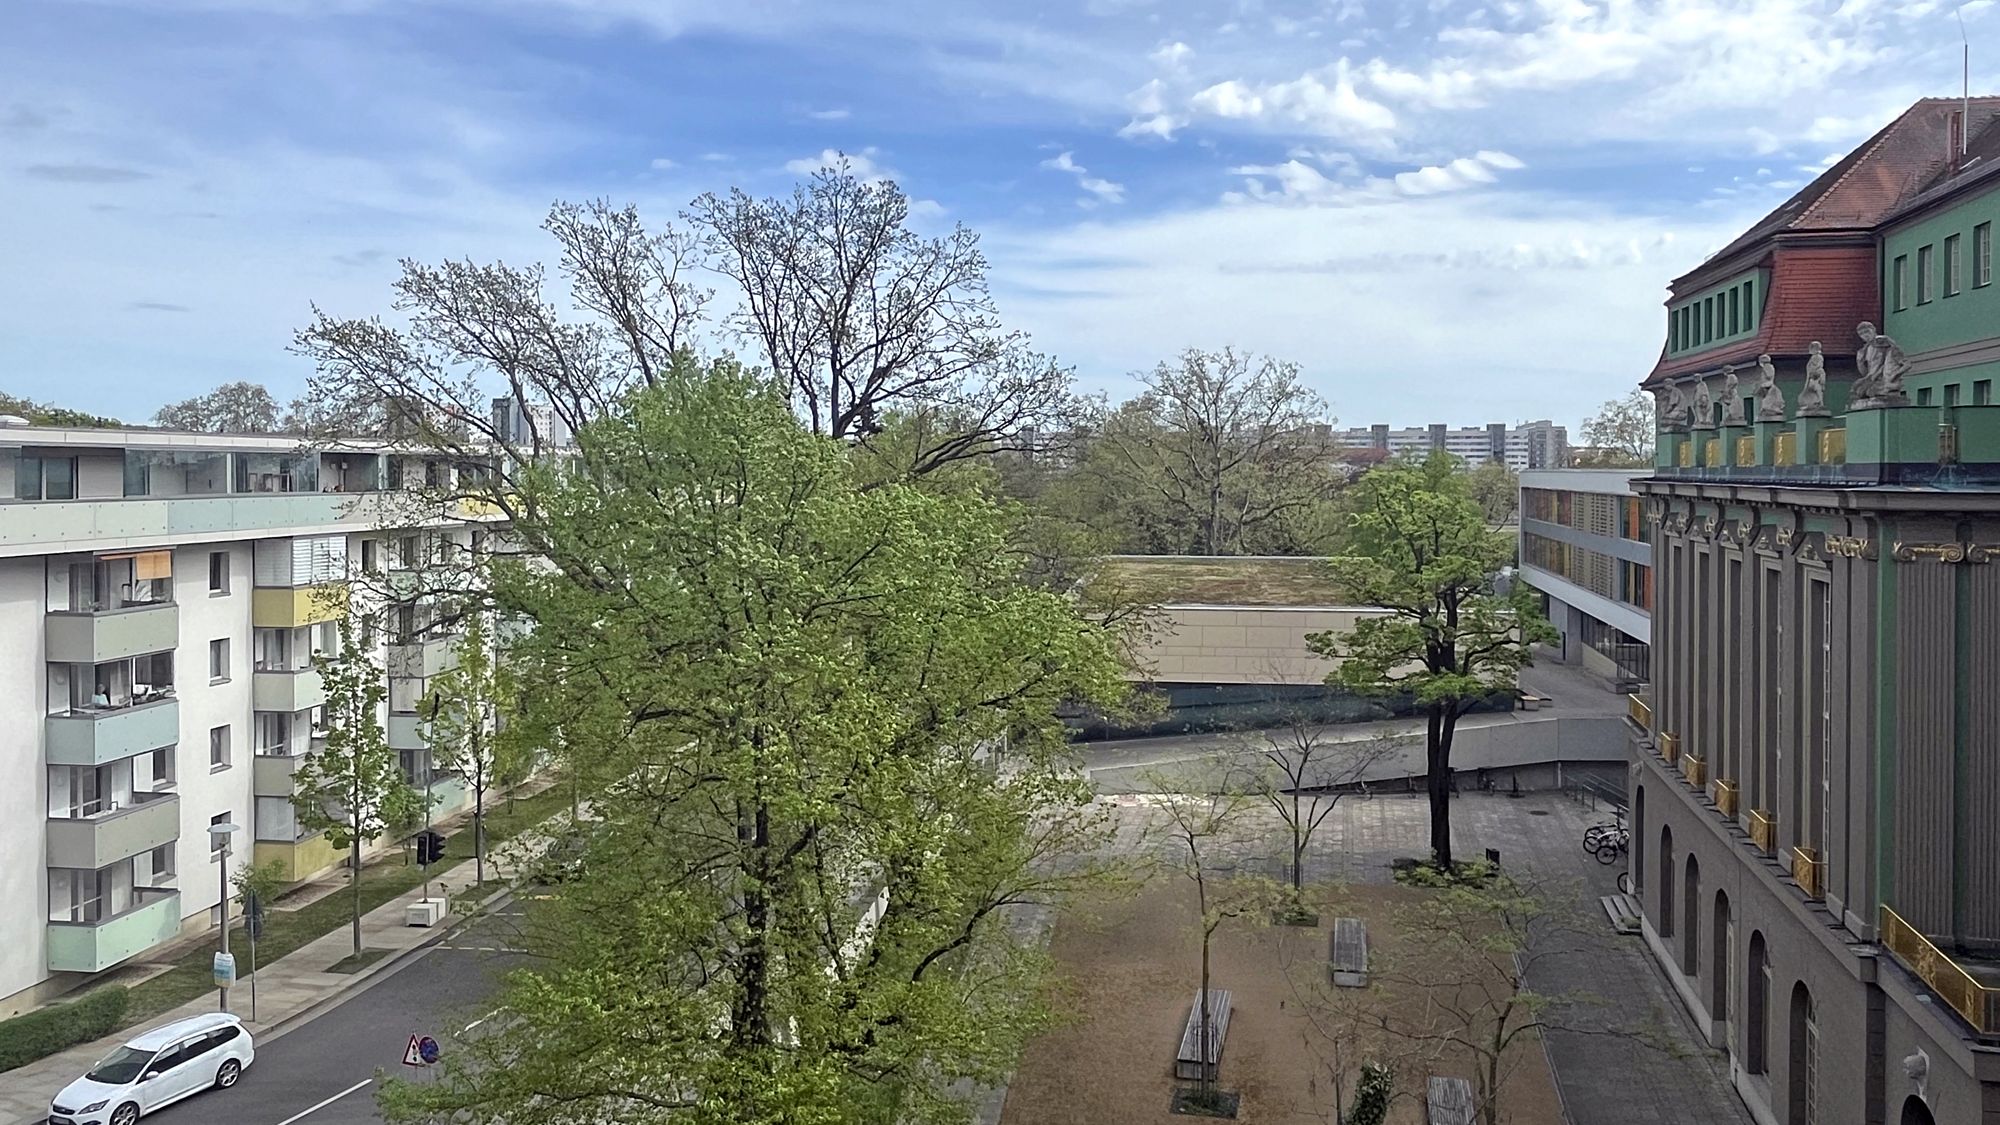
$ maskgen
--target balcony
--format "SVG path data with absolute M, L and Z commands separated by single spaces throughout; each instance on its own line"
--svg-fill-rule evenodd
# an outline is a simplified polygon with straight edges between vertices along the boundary
M 294 713 L 322 705 L 326 697 L 320 672 L 311 668 L 293 670 L 255 670 L 252 677 L 253 708 L 258 711 Z
M 254 843 L 253 861 L 259 868 L 276 863 L 280 878 L 287 883 L 296 883 L 335 866 L 343 857 L 344 853 L 334 848 L 323 835 L 315 833 L 290 842 L 259 840 Z
M 94 922 L 50 921 L 47 935 L 48 967 L 51 971 L 97 973 L 121 963 L 179 936 L 181 923 L 180 894 L 175 890 L 160 888 L 134 888 L 132 905 L 119 914 Z
M 175 794 L 134 792 L 131 803 L 93 816 L 69 818 L 51 817 L 47 823 L 47 866 L 97 870 L 175 840 L 180 836 L 180 800 Z
M 295 587 L 257 588 L 252 591 L 252 622 L 254 627 L 287 629 L 340 619 L 346 616 L 348 607 L 348 588 L 346 582 L 330 582 L 317 585 Z
M 1752 809 L 1749 815 L 1749 834 L 1755 847 L 1769 854 L 1775 854 L 1776 848 L 1777 815 L 1766 810 Z
M 1737 818 L 1739 803 L 1739 791 L 1737 783 L 1732 779 L 1716 778 L 1712 783 L 1712 796 L 1718 810 L 1726 819 L 1733 820 Z
M 1677 734 L 1662 732 L 1656 738 L 1658 753 L 1669 766 L 1678 764 L 1681 752 L 1681 745 L 1680 738 Z
M 455 665 L 456 661 L 456 637 L 447 635 L 432 635 L 416 639 L 412 643 L 392 644 L 387 652 L 387 671 L 390 676 L 427 679 Z
M 426 750 L 429 745 L 425 728 L 425 721 L 417 715 L 391 712 L 387 726 L 387 740 L 390 748 L 398 750 Z
M 69 551 L 122 550 L 139 541 L 162 545 L 205 542 L 259 531 L 292 534 L 323 527 L 329 531 L 373 528 L 391 511 L 389 498 L 374 494 L 302 493 L 198 495 L 35 502 L 22 518 L 0 522 L 0 554 L 55 554 Z
M 50 612 L 45 620 L 46 660 L 55 663 L 94 664 L 174 649 L 178 641 L 178 605 L 167 602 L 92 613 L 80 612 Z
M 1645 695 L 1634 693 L 1627 696 L 1627 718 L 1642 731 L 1650 734 L 1653 723 L 1653 710 L 1649 700 Z
M 1824 858 L 1814 849 L 1794 846 L 1790 854 L 1790 867 L 1795 880 L 1805 892 L 1808 899 L 1820 899 L 1824 897 L 1826 866 Z
M 290 798 L 295 791 L 294 777 L 304 755 L 284 755 L 259 753 L 253 760 L 253 792 L 255 796 L 264 797 Z
M 1704 788 L 1707 780 L 1705 758 L 1691 753 L 1681 755 L 1680 765 L 1683 775 L 1688 782 L 1698 790 Z
M 1880 907 L 1880 932 L 1882 943 L 1898 961 L 1967 1022 L 1977 1034 L 1988 1036 L 2000 1035 L 2000 965 L 1950 956 L 1885 904 Z
M 179 701 L 170 697 L 115 709 L 72 711 L 48 715 L 46 719 L 46 757 L 49 765 L 96 766 L 176 744 L 179 740 Z

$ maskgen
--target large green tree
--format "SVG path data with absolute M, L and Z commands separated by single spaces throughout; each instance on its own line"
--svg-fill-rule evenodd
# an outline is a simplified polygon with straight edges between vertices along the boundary
M 453 647 L 455 658 L 451 667 L 430 678 L 421 711 L 427 718 L 429 748 L 437 766 L 459 775 L 473 795 L 475 884 L 483 886 L 486 864 L 485 815 L 487 794 L 501 779 L 520 777 L 526 748 L 519 740 L 499 737 L 498 726 L 502 682 L 486 622 L 486 612 L 467 613 L 462 631 Z
M 1340 662 L 1328 681 L 1368 695 L 1409 698 L 1427 720 L 1427 773 L 1432 862 L 1448 870 L 1452 862 L 1450 823 L 1451 757 L 1457 721 L 1476 704 L 1515 690 L 1519 669 L 1530 661 L 1533 643 L 1555 639 L 1554 630 L 1540 614 L 1530 588 L 1518 581 L 1504 594 L 1496 586 L 1497 575 L 1513 560 L 1513 537 L 1490 528 L 1458 459 L 1440 450 L 1422 460 L 1402 459 L 1371 470 L 1351 489 L 1346 543 L 1327 563 L 1335 580 L 1360 604 L 1383 610 L 1343 632 L 1316 633 L 1307 638 L 1311 651 Z
M 348 850 L 353 909 L 351 932 L 354 953 L 362 952 L 361 919 L 363 911 L 360 880 L 362 851 L 392 827 L 421 815 L 422 795 L 411 786 L 401 767 L 398 753 L 389 747 L 379 718 L 386 691 L 383 671 L 356 642 L 350 618 L 341 618 L 337 650 L 314 658 L 324 686 L 326 735 L 323 747 L 304 757 L 295 771 L 293 801 L 297 822 L 306 830 L 324 832 L 330 845 Z
M 851 445 L 811 431 L 787 403 L 788 387 L 725 362 L 702 368 L 681 357 L 579 432 L 575 468 L 525 467 L 511 474 L 514 558 L 495 566 L 494 598 L 535 626 L 509 649 L 525 683 L 523 723 L 557 736 L 560 753 L 590 778 L 593 823 L 579 877 L 560 886 L 528 927 L 539 966 L 512 978 L 494 1029 L 455 1050 L 435 1081 L 392 1088 L 384 1097 L 394 1120 L 548 1124 L 593 1121 L 709 1124 L 964 1121 L 957 1080 L 998 1078 L 1043 1019 L 1040 952 L 1008 933 L 1014 907 L 1047 902 L 1092 870 L 1081 849 L 1098 835 L 1087 787 L 1070 770 L 1056 708 L 1073 700 L 1107 704 L 1124 690 L 1113 639 L 1061 594 L 1024 585 L 1004 511 L 970 493 L 857 477 Z

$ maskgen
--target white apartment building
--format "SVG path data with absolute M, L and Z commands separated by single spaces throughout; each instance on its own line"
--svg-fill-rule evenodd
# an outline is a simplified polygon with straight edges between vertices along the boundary
M 215 925 L 220 880 L 210 824 L 235 823 L 229 867 L 278 861 L 295 881 L 328 869 L 340 859 L 321 837 L 299 830 L 291 801 L 293 771 L 313 747 L 325 696 L 311 654 L 333 646 L 337 620 L 350 611 L 350 581 L 364 567 L 390 575 L 420 567 L 446 537 L 469 549 L 489 530 L 476 515 L 385 532 L 383 489 L 451 472 L 450 466 L 379 442 L 328 451 L 302 449 L 295 438 L 37 427 L 0 422 L 0 847 L 0 1015 L 22 1010 L 188 933 Z M 426 678 L 447 665 L 453 638 L 432 634 L 426 606 L 391 606 L 361 615 L 358 637 L 377 652 L 390 679 L 386 726 L 413 777 L 423 781 L 430 768 L 416 707 Z M 445 810 L 465 801 L 463 784 L 443 778 L 432 789 Z
M 1441 423 L 1413 427 L 1393 428 L 1385 424 L 1334 431 L 1333 437 L 1339 444 L 1350 448 L 1377 449 L 1396 457 L 1408 453 L 1426 454 L 1436 449 L 1450 452 L 1475 468 L 1488 461 L 1501 461 L 1514 471 L 1561 468 L 1568 463 L 1567 428 L 1544 419 L 1511 426 L 1499 422 L 1483 426 L 1453 428 Z

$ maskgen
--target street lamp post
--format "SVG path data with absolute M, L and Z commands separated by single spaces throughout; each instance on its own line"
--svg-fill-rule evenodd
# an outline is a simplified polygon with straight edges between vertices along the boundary
M 211 825 L 209 829 L 212 851 L 217 852 L 220 920 L 218 943 L 218 965 L 229 956 L 229 877 L 228 861 L 231 853 L 230 844 L 232 835 L 240 829 L 236 824 L 226 822 Z M 219 1005 L 221 1011 L 229 1012 L 228 986 L 218 983 Z

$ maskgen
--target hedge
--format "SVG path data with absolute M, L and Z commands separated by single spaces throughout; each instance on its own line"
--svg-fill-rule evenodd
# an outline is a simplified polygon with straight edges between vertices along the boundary
M 53 1005 L 0 1022 L 0 1071 L 10 1070 L 78 1044 L 88 1042 L 110 1034 L 121 1026 L 128 1002 L 128 990 L 122 986 L 110 986 L 95 990 L 74 1001 Z

